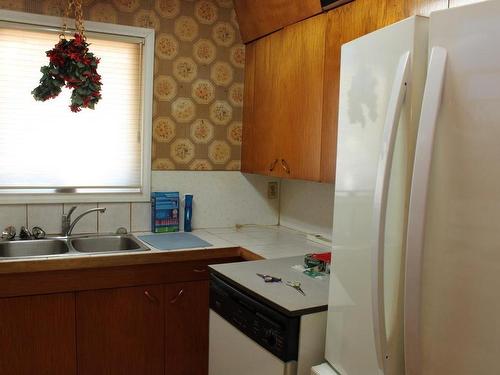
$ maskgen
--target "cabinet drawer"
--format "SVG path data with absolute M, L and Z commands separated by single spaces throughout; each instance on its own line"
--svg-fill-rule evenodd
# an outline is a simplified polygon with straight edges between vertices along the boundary
M 7 297 L 75 291 L 103 289 L 153 284 L 161 284 L 185 281 L 208 280 L 207 265 L 243 261 L 241 257 L 235 256 L 192 261 L 188 261 L 109 267 L 55 271 L 34 272 L 0 275 L 0 297 Z

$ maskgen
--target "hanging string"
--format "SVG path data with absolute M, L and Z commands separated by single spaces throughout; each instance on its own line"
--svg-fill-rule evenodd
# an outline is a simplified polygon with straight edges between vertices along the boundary
M 82 4 L 82 0 L 69 0 L 66 8 L 64 13 L 63 20 L 62 30 L 59 36 L 62 39 L 66 39 L 66 35 L 68 28 L 68 22 L 70 15 L 72 11 L 74 16 L 76 33 L 82 36 L 84 40 L 86 39 L 85 32 L 83 15 Z

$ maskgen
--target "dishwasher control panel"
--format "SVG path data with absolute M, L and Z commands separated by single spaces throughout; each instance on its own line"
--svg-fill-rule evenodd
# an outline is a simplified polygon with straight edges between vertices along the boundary
M 298 344 L 300 317 L 289 317 L 277 311 L 271 307 L 251 297 L 246 293 L 228 281 L 217 276 L 211 273 L 210 280 L 210 308 L 217 313 L 236 328 L 280 359 L 286 362 L 296 360 L 298 355 Z

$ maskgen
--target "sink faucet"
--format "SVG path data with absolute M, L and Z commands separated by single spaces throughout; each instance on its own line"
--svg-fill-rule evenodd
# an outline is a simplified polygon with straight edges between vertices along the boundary
M 63 214 L 62 219 L 62 232 L 63 236 L 70 236 L 76 224 L 86 215 L 93 212 L 97 212 L 104 213 L 106 210 L 106 208 L 98 208 L 98 207 L 87 210 L 78 216 L 77 216 L 73 222 L 71 222 L 71 215 L 74 211 L 76 208 L 76 206 L 73 206 L 68 212 L 67 214 Z
M 69 210 L 65 215 L 63 212 L 62 219 L 62 233 L 63 235 L 67 235 L 69 228 L 71 224 L 71 216 L 72 214 L 76 209 L 78 207 L 74 206 L 69 209 Z

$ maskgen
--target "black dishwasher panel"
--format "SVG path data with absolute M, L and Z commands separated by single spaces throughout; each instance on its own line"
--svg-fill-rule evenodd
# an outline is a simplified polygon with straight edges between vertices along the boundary
M 246 294 L 230 283 L 211 273 L 210 278 L 210 308 L 240 331 L 280 359 L 285 362 L 297 360 L 298 354 L 298 341 L 300 325 L 300 317 L 289 317 L 254 299 Z

